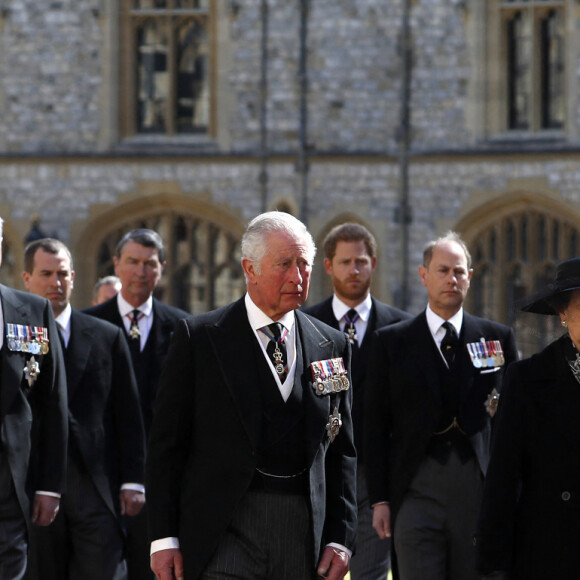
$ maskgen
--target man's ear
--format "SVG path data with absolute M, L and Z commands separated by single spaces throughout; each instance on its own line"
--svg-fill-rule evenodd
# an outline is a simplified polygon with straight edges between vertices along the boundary
M 418 272 L 423 285 L 423 286 L 427 287 L 426 281 L 426 277 L 428 272 L 426 268 L 422 265 L 418 267 Z
M 254 263 L 247 258 L 242 258 L 241 264 L 245 275 L 249 283 L 254 283 L 258 275 L 256 272 Z
M 323 262 L 325 270 L 328 275 L 332 275 L 333 268 L 332 267 L 332 261 L 328 258 L 324 258 L 324 262 Z
M 29 272 L 25 271 L 23 271 L 22 274 L 22 278 L 24 282 L 26 288 L 29 290 L 29 284 L 30 276 L 31 276 Z

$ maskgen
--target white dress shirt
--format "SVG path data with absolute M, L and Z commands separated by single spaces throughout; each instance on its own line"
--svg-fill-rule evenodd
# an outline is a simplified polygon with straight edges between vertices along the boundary
M 140 305 L 137 309 L 143 314 L 137 322 L 140 333 L 140 352 L 144 349 L 146 343 L 153 324 L 153 299 L 151 295 L 147 301 Z M 129 333 L 132 324 L 129 315 L 136 309 L 123 298 L 120 291 L 117 295 L 117 302 L 120 314 L 127 334 Z
M 368 324 L 369 319 L 372 306 L 372 301 L 370 293 L 369 293 L 363 302 L 357 305 L 355 309 L 359 317 L 357 321 L 354 324 L 358 346 L 360 347 L 364 338 Z M 332 300 L 332 307 L 335 318 L 339 323 L 340 328 L 344 333 L 347 322 L 344 317 L 351 308 L 339 299 L 335 294 Z
M 427 323 L 432 336 L 443 360 L 447 366 L 448 366 L 441 350 L 441 343 L 446 333 L 446 329 L 442 326 L 446 321 L 432 310 L 428 304 L 426 312 Z M 463 319 L 463 308 L 460 308 L 460 310 L 448 320 L 455 328 L 458 336 L 460 335 Z

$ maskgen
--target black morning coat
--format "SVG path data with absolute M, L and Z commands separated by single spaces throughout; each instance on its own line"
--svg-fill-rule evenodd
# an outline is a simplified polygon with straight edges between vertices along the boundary
M 207 564 L 241 499 L 247 492 L 257 467 L 263 419 L 259 377 L 269 374 L 268 365 L 248 321 L 244 298 L 226 307 L 179 322 L 161 380 L 149 444 L 146 479 L 151 539 L 178 537 L 183 555 L 186 580 L 197 580 Z M 351 389 L 322 397 L 314 393 L 310 362 L 341 357 L 350 371 L 350 347 L 345 335 L 296 310 L 297 353 L 294 389 L 302 398 L 306 429 L 306 454 L 310 488 L 309 499 L 313 529 L 315 558 L 319 557 L 325 544 L 333 541 L 352 549 L 356 528 L 356 454 L 353 442 L 351 415 Z M 326 428 L 335 406 L 341 415 L 342 426 L 334 441 L 330 441 Z
M 4 322 L 4 337 L 1 355 L 0 412 L 0 440 L 3 452 L 6 453 L 17 497 L 28 523 L 30 512 L 30 497 L 36 490 L 62 493 L 65 481 L 68 428 L 67 423 L 67 404 L 65 371 L 60 344 L 51 305 L 46 299 L 0 285 L 0 292 Z M 33 354 L 9 349 L 7 337 L 7 323 L 48 329 L 48 352 L 44 354 Z M 30 386 L 23 370 L 35 361 L 39 368 L 35 381 Z
M 367 393 L 366 405 L 365 458 L 370 502 L 390 501 L 391 511 L 391 529 L 393 529 L 398 510 L 412 479 L 424 458 L 432 435 L 438 430 L 442 411 L 442 404 L 439 368 L 442 358 L 429 329 L 425 311 L 414 318 L 379 330 L 374 344 L 368 371 L 371 375 Z M 459 338 L 462 354 L 454 363 L 462 365 L 456 372 L 462 377 L 458 422 L 466 432 L 482 472 L 485 476 L 488 464 L 492 420 L 484 405 L 494 388 L 500 394 L 505 370 L 517 357 L 514 334 L 511 328 L 488 320 L 473 316 L 464 311 L 463 324 Z M 505 359 L 505 365 L 493 368 L 475 367 L 467 353 L 467 343 L 479 342 L 481 338 L 500 341 Z

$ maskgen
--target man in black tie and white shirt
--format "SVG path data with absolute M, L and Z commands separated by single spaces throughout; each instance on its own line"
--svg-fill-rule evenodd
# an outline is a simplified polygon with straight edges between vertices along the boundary
M 50 301 L 63 346 L 67 381 L 69 429 L 67 484 L 61 503 L 61 508 L 52 527 L 34 529 L 31 541 L 29 578 L 45 580 L 62 580 L 77 578 L 85 580 L 122 580 L 126 578 L 125 545 L 121 514 L 136 516 L 141 510 L 144 503 L 145 438 L 136 385 L 129 352 L 122 331 L 117 327 L 71 308 L 70 301 L 74 284 L 74 272 L 71 253 L 60 240 L 45 238 L 31 243 L 25 249 L 24 283 L 29 291 Z
M 472 278 L 471 257 L 463 240 L 454 231 L 426 245 L 419 274 L 428 295 L 428 304 L 424 312 L 409 320 L 378 330 L 369 362 L 370 379 L 366 396 L 365 448 L 370 502 L 374 506 L 373 523 L 379 537 L 393 537 L 393 569 L 401 580 L 477 580 L 472 539 L 478 510 L 483 479 L 489 459 L 489 446 L 495 398 L 499 396 L 505 369 L 517 356 L 513 331 L 509 327 L 471 315 L 462 309 Z
M 324 265 L 327 273 L 332 279 L 334 295 L 319 303 L 302 310 L 335 328 L 341 330 L 348 336 L 352 346 L 353 407 L 352 412 L 354 433 L 358 464 L 357 481 L 358 527 L 357 533 L 356 552 L 351 561 L 351 580 L 385 580 L 390 564 L 390 539 L 380 539 L 372 527 L 372 513 L 368 498 L 363 455 L 364 393 L 367 377 L 367 367 L 374 330 L 412 317 L 408 313 L 379 301 L 371 296 L 370 289 L 376 265 L 376 240 L 364 226 L 354 223 L 344 223 L 333 228 L 322 242 L 325 256 Z
M 260 580 L 313 580 L 318 577 L 340 580 L 346 575 L 356 528 L 355 484 L 356 466 L 350 411 L 350 350 L 346 336 L 297 310 L 307 297 L 315 246 L 306 226 L 287 213 L 269 212 L 252 219 L 242 241 L 242 265 L 248 286 L 246 295 L 228 306 L 179 322 L 162 377 L 150 439 L 146 479 L 152 544 L 151 564 L 159 580 L 229 578 Z M 270 343 L 282 336 L 286 346 L 286 366 L 281 343 L 275 360 L 268 353 Z M 270 328 L 274 321 L 283 327 Z
M 168 352 L 172 334 L 177 321 L 188 316 L 187 312 L 164 304 L 152 296 L 161 278 L 165 264 L 165 250 L 162 238 L 157 232 L 147 229 L 136 229 L 126 234 L 117 245 L 114 258 L 115 274 L 120 278 L 122 286 L 118 294 L 108 301 L 85 310 L 86 313 L 114 324 L 123 329 L 128 342 L 137 383 L 146 436 L 148 436 L 151 425 L 155 400 L 162 366 Z M 129 580 L 141 580 L 152 579 L 149 561 L 149 541 L 146 530 L 146 507 L 140 515 L 127 521 L 127 559 Z

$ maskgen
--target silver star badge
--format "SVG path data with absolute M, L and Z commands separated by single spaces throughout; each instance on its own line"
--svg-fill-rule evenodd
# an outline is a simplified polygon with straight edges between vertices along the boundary
M 333 413 L 329 417 L 329 421 L 326 426 L 326 430 L 330 441 L 332 443 L 334 439 L 339 432 L 341 425 L 342 427 L 341 415 L 338 411 L 338 407 L 335 407 Z
M 500 396 L 495 387 L 488 396 L 485 405 L 486 410 L 492 419 L 497 411 Z
M 23 370 L 26 379 L 30 388 L 32 386 L 38 377 L 39 371 L 40 373 L 40 368 L 38 363 L 33 356 L 29 360 Z

